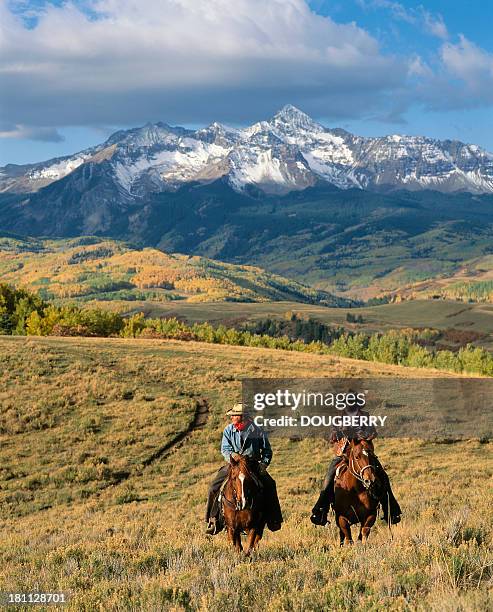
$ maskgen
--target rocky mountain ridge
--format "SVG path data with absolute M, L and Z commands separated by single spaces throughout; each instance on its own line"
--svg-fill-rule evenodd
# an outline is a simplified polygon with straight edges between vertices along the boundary
M 412 191 L 430 189 L 445 192 L 493 193 L 493 155 L 477 146 L 453 140 L 441 141 L 425 137 L 396 135 L 367 138 L 354 135 L 344 130 L 324 127 L 293 106 L 287 105 L 269 120 L 256 123 L 242 130 L 215 123 L 205 128 L 194 130 L 158 123 L 116 132 L 106 142 L 73 155 L 24 166 L 8 165 L 0 169 L 0 192 L 31 193 L 55 184 L 70 176 L 70 188 L 97 190 L 98 196 L 123 203 L 146 198 L 150 194 L 175 190 L 186 183 L 207 183 L 222 178 L 238 193 L 283 194 L 328 182 L 341 189 L 355 188 L 373 190 L 406 189 Z M 67 186 L 64 182 L 59 188 L 66 191 Z

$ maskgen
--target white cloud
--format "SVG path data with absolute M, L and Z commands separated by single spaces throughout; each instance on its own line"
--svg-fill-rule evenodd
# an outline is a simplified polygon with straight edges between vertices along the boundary
M 64 141 L 64 137 L 54 128 L 50 127 L 31 127 L 23 125 L 16 125 L 0 131 L 0 138 L 5 139 L 15 139 L 30 140 L 46 142 L 60 142 Z
M 443 45 L 441 52 L 441 56 L 444 67 L 452 77 L 462 80 L 466 85 L 470 93 L 478 94 L 482 96 L 487 95 L 492 102 L 493 100 L 493 54 L 487 52 L 482 49 L 461 35 L 458 44 L 447 43 Z
M 411 9 L 407 9 L 401 4 L 392 0 L 358 0 L 358 3 L 365 9 L 384 9 L 389 10 L 393 18 L 413 24 L 416 23 L 415 11 Z
M 405 22 L 423 29 L 430 34 L 444 40 L 448 39 L 449 36 L 446 24 L 440 14 L 433 14 L 421 5 L 416 8 L 408 8 L 398 2 L 391 0 L 356 0 L 364 10 L 375 9 L 380 9 L 387 10 L 395 20 Z
M 33 138 L 57 141 L 60 137 L 53 127 L 76 126 L 138 125 L 150 121 L 201 124 L 214 120 L 243 123 L 265 117 L 289 101 L 314 116 L 337 122 L 345 118 L 381 117 L 382 121 L 403 121 L 407 108 L 419 103 L 433 109 L 465 108 L 493 104 L 493 56 L 463 37 L 455 44 L 445 40 L 449 33 L 441 16 L 426 11 L 422 6 L 412 9 L 392 0 L 360 0 L 362 6 L 390 11 L 392 17 L 424 29 L 443 40 L 437 57 L 416 55 L 398 58 L 383 54 L 376 39 L 354 23 L 341 24 L 313 12 L 304 0 L 93 0 L 69 2 L 60 7 L 47 4 L 38 13 L 35 27 L 10 11 L 6 0 L 0 0 L 0 122 L 9 127 L 0 132 L 0 138 Z
M 377 40 L 354 24 L 340 24 L 312 12 L 304 0 L 122 0 L 93 0 L 87 4 L 92 17 L 70 2 L 61 7 L 47 6 L 39 16 L 36 27 L 30 29 L 7 9 L 6 0 L 0 0 L 0 88 L 3 93 L 4 121 L 28 125 L 111 124 L 159 119 L 194 122 L 216 117 L 240 121 L 253 115 L 261 116 L 286 102 L 300 104 L 312 113 L 325 116 L 355 116 L 383 103 L 384 97 L 406 77 L 403 63 L 381 53 Z
M 481 108 L 486 108 L 493 105 L 493 54 L 489 53 L 460 34 L 458 43 L 445 42 L 440 46 L 434 70 L 417 58 L 410 64 L 410 76 L 416 75 L 418 79 L 415 86 L 415 102 L 421 102 L 426 107 L 435 111 Z
M 441 15 L 433 15 L 428 11 L 421 7 L 422 15 L 425 27 L 428 32 L 437 37 L 443 40 L 447 40 L 449 37 L 448 29 Z

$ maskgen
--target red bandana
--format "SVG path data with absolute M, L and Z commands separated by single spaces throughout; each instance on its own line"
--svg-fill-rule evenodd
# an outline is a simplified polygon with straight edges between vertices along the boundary
M 235 423 L 234 425 L 235 429 L 239 431 L 243 431 L 246 427 L 247 426 L 247 422 L 241 421 L 243 422 Z

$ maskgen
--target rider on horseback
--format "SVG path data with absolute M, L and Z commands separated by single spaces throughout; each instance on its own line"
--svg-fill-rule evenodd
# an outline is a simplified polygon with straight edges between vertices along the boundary
M 206 512 L 207 534 L 214 535 L 220 532 L 223 528 L 220 506 L 218 502 L 218 495 L 222 485 L 228 475 L 230 456 L 236 459 L 237 454 L 248 456 L 257 461 L 257 475 L 263 487 L 267 511 L 267 526 L 272 531 L 280 530 L 283 519 L 277 493 L 275 481 L 267 472 L 267 467 L 271 461 L 273 453 L 266 433 L 258 426 L 253 423 L 247 410 L 242 404 L 236 404 L 225 414 L 231 418 L 231 423 L 224 429 L 221 444 L 221 452 L 227 463 L 220 468 L 210 484 Z
M 345 427 L 331 430 L 330 442 L 337 444 L 335 449 L 336 455 L 329 465 L 320 495 L 313 509 L 310 519 L 315 525 L 324 525 L 328 523 L 327 516 L 329 508 L 335 502 L 334 482 L 337 468 L 341 462 L 347 461 L 346 450 L 350 439 L 361 439 L 370 442 L 373 448 L 373 440 L 377 435 L 376 427 L 370 425 L 356 429 L 352 427 Z M 382 520 L 388 522 L 390 508 L 390 520 L 393 525 L 401 521 L 401 509 L 392 491 L 389 478 L 386 472 L 375 455 L 377 474 L 381 484 L 380 497 L 379 497 L 383 513 Z M 346 406 L 345 413 L 351 416 L 370 416 L 368 412 L 362 410 L 356 404 L 354 407 Z

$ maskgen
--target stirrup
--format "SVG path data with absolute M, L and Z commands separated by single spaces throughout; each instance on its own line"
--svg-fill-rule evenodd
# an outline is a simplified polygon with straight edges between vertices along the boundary
M 209 521 L 205 531 L 206 534 L 211 535 L 215 535 L 221 531 L 220 527 L 216 518 L 214 517 L 210 519 L 209 520 Z

